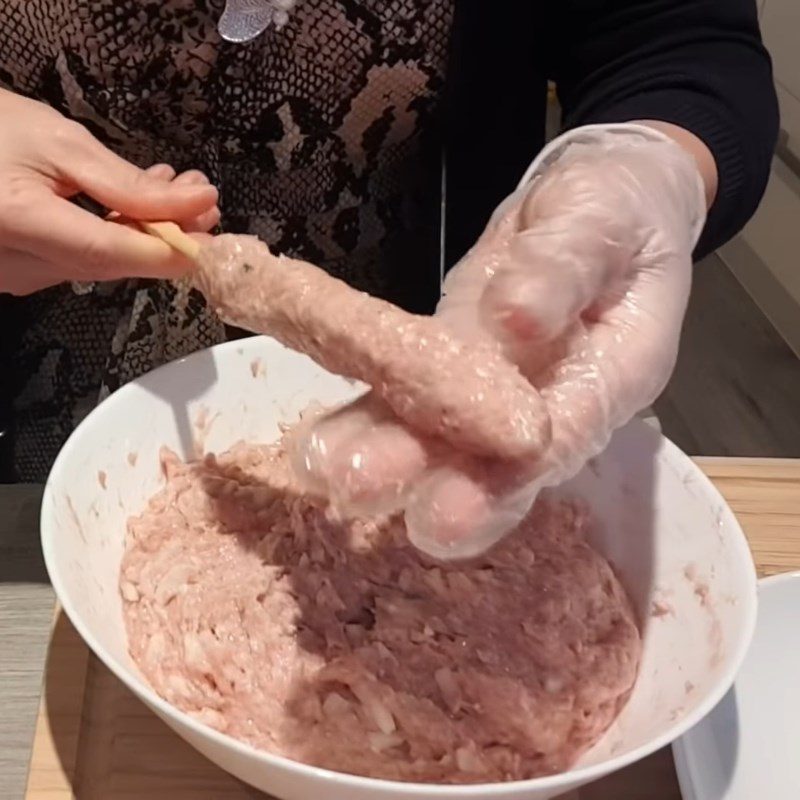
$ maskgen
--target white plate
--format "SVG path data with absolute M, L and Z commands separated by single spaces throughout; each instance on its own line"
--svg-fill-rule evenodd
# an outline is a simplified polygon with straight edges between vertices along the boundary
M 759 607 L 755 637 L 735 684 L 715 709 L 701 722 L 673 745 L 674 758 L 684 800 L 798 800 L 800 796 L 800 571 L 763 579 L 759 584 Z

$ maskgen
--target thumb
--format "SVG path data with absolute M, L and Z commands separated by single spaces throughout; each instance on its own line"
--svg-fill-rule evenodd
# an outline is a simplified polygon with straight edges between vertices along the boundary
M 547 383 L 540 388 L 551 415 L 553 431 L 550 447 L 541 462 L 549 486 L 573 477 L 586 461 L 604 449 L 614 431 L 626 423 L 639 411 L 653 402 L 664 389 L 673 370 L 678 351 L 682 322 L 690 291 L 692 272 L 691 257 L 686 255 L 666 256 L 661 270 L 641 269 L 626 295 L 615 305 L 605 310 L 597 321 L 588 323 L 572 347 L 570 355 L 554 367 Z
M 158 175 L 139 168 L 113 153 L 84 129 L 79 129 L 71 143 L 72 151 L 61 170 L 64 179 L 105 207 L 135 219 L 156 220 L 179 220 L 198 216 L 215 207 L 219 193 L 213 186 L 203 183 L 166 182 Z
M 554 340 L 572 326 L 584 311 L 618 284 L 628 269 L 639 242 L 633 224 L 623 225 L 608 216 L 601 206 L 602 192 L 585 190 L 582 196 L 562 202 L 549 201 L 546 212 L 510 239 L 505 262 L 488 283 L 480 301 L 482 317 L 492 331 L 508 344 L 530 347 Z
M 517 526 L 529 510 L 540 488 L 540 482 L 533 478 L 530 467 L 506 464 L 482 465 L 466 462 L 453 462 L 428 471 L 412 487 L 405 508 L 405 520 L 409 540 L 420 550 L 436 558 L 446 560 L 470 558 L 483 552 Z

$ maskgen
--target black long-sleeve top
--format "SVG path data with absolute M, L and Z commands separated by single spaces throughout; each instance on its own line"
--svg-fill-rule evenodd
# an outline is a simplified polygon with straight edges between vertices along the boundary
M 547 80 L 556 82 L 565 129 L 587 124 L 653 119 L 674 123 L 696 134 L 711 149 L 719 172 L 719 188 L 695 256 L 701 257 L 731 238 L 753 214 L 764 192 L 778 129 L 778 112 L 769 57 L 761 41 L 755 0 L 550 0 L 546 3 L 526 0 L 464 0 L 458 2 L 452 51 L 447 138 L 447 260 L 451 265 L 473 242 L 497 202 L 510 191 L 543 143 Z

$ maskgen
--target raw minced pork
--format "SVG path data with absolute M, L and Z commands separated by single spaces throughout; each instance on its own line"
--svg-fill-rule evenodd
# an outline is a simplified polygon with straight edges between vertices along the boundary
M 542 498 L 519 528 L 487 553 L 468 562 L 443 564 L 427 560 L 408 543 L 398 519 L 342 522 L 295 490 L 287 457 L 279 446 L 261 447 L 240 444 L 225 454 L 186 464 L 167 452 L 162 455 L 166 484 L 142 514 L 130 520 L 120 582 L 131 655 L 160 696 L 206 724 L 263 750 L 333 770 L 404 781 L 467 783 L 529 778 L 564 770 L 603 734 L 625 703 L 636 677 L 642 644 L 629 600 L 608 563 L 585 542 L 588 514 L 580 505 Z

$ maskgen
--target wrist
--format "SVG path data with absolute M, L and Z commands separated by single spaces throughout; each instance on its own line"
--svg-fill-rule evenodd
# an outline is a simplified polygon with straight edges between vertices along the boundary
M 706 210 L 710 209 L 716 197 L 718 188 L 718 173 L 715 159 L 710 149 L 699 137 L 686 129 L 671 123 L 654 120 L 643 120 L 635 123 L 650 128 L 666 135 L 694 159 L 704 185 L 706 204 Z
M 681 187 L 674 203 L 668 203 L 667 196 L 672 192 L 667 192 L 660 196 L 663 210 L 671 209 L 675 222 L 682 218 L 681 227 L 688 232 L 690 249 L 694 248 L 701 235 L 705 222 L 708 205 L 708 187 L 696 156 L 678 141 L 676 131 L 661 130 L 666 123 L 644 123 L 633 122 L 587 125 L 569 130 L 550 142 L 539 154 L 524 174 L 518 186 L 518 190 L 523 189 L 566 155 L 571 148 L 601 148 L 610 158 L 617 147 L 621 155 L 635 146 L 641 154 L 647 146 L 654 150 L 651 160 L 663 165 L 666 170 L 677 176 Z M 677 128 L 688 137 L 697 138 L 688 132 Z M 709 186 L 716 192 L 713 180 Z M 658 192 L 658 188 L 654 186 L 653 191 Z

